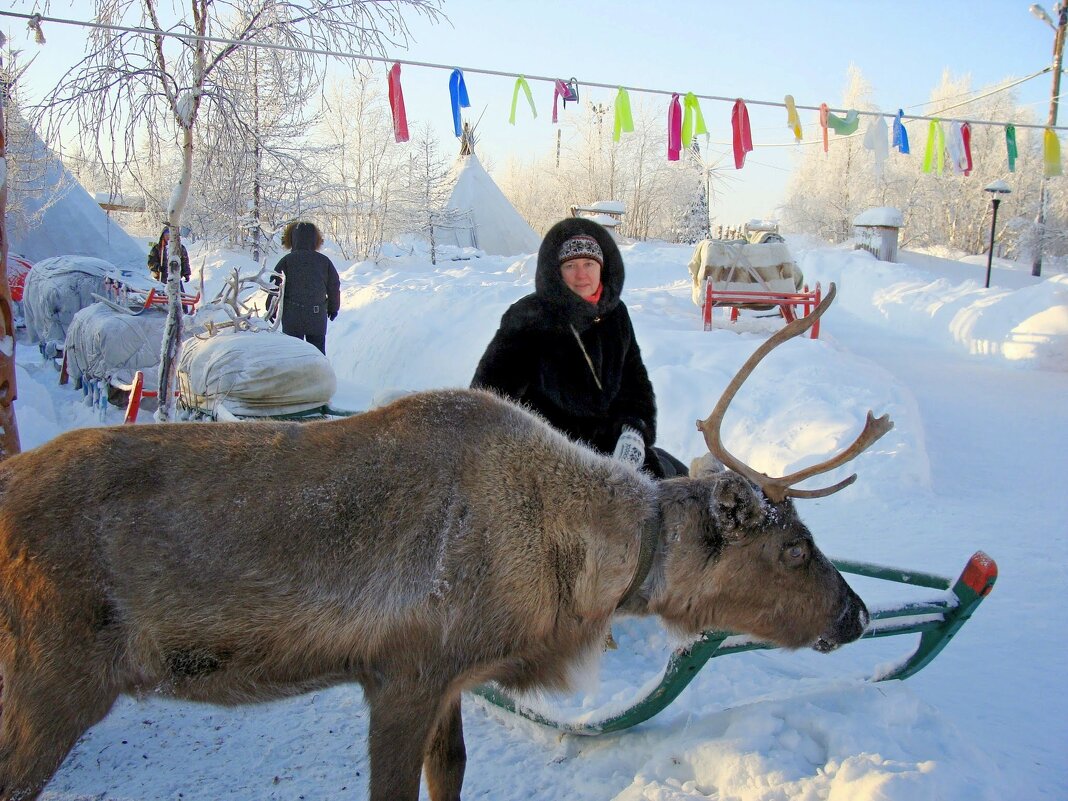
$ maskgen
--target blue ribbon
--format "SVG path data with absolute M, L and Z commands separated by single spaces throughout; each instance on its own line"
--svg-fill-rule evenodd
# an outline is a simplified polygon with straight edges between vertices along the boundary
M 899 149 L 899 152 L 903 154 L 910 154 L 907 132 L 902 122 L 903 116 L 903 109 L 899 109 L 897 116 L 894 121 L 893 126 L 893 146 Z
M 449 84 L 455 136 L 462 137 L 462 126 L 461 122 L 460 109 L 470 107 L 470 103 L 467 92 L 462 72 L 458 69 L 454 69 L 451 74 Z

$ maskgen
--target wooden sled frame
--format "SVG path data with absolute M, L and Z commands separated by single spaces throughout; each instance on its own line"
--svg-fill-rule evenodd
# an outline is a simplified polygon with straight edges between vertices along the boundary
M 806 283 L 800 291 L 793 292 L 733 290 L 716 290 L 711 279 L 705 279 L 704 301 L 702 305 L 703 331 L 712 331 L 712 311 L 715 306 L 730 308 L 730 322 L 736 322 L 740 308 L 778 306 L 778 309 L 787 324 L 800 317 L 808 316 L 822 299 L 821 285 L 817 282 L 815 290 L 810 291 Z M 816 320 L 810 331 L 810 337 L 815 339 L 819 337 L 820 321 Z
M 870 610 L 872 619 L 861 639 L 919 633 L 919 641 L 913 652 L 894 667 L 869 678 L 872 682 L 908 678 L 931 663 L 991 591 L 997 577 L 997 564 L 981 550 L 970 558 L 961 574 L 955 581 L 933 574 L 846 560 L 831 560 L 841 572 L 939 590 L 943 593 L 929 600 Z M 776 647 L 744 636 L 721 631 L 708 631 L 673 653 L 659 683 L 625 710 L 600 721 L 589 723 L 558 721 L 523 706 L 496 685 L 483 685 L 472 692 L 493 704 L 528 719 L 570 734 L 597 735 L 623 730 L 648 720 L 669 705 L 685 688 L 710 658 L 730 654 Z

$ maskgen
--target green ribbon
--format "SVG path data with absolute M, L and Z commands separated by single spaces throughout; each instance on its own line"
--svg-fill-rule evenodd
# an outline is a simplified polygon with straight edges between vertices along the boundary
M 928 173 L 932 172 L 932 167 L 936 167 L 936 174 L 940 176 L 943 172 L 945 143 L 944 131 L 938 118 L 930 120 L 923 167 L 923 172 Z
M 681 137 L 682 143 L 686 148 L 690 147 L 693 136 L 708 133 L 700 107 L 698 99 L 694 93 L 690 92 L 685 95 L 684 102 L 684 117 L 681 130 Z
M 1018 156 L 1018 152 L 1016 140 L 1016 131 L 1014 125 L 1005 125 L 1005 132 L 1009 172 L 1015 172 L 1015 163 Z
M 632 132 L 634 129 L 630 108 L 629 97 L 626 91 L 623 87 L 619 87 L 614 108 L 614 120 L 613 141 L 618 142 L 620 139 L 621 132 Z
M 527 81 L 524 76 L 519 76 L 515 83 L 511 105 L 509 123 L 514 125 L 516 118 L 516 109 L 520 88 L 524 91 L 527 100 L 532 112 L 534 118 L 537 119 L 537 113 L 533 99 L 531 90 Z
M 827 114 L 827 126 L 832 129 L 839 135 L 846 135 L 855 133 L 858 129 L 859 125 L 859 113 L 854 109 L 850 109 L 844 117 L 839 117 L 829 112 Z

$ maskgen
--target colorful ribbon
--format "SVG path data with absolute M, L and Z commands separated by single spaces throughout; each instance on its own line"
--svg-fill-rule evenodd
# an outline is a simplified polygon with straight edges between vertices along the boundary
M 822 131 L 823 149 L 826 154 L 828 151 L 828 124 L 829 110 L 826 103 L 822 103 L 820 106 L 819 115 L 819 121 Z
M 461 108 L 471 107 L 463 75 L 460 69 L 454 69 L 450 76 L 449 86 L 455 137 L 462 137 Z
M 556 80 L 554 86 L 554 92 L 552 122 L 557 124 L 558 118 L 557 109 L 558 103 L 558 99 L 563 98 L 564 110 L 568 101 L 577 101 L 577 83 L 573 77 L 570 82 L 566 82 L 561 79 Z
M 796 142 L 802 141 L 802 129 L 798 113 L 796 108 L 795 101 L 792 95 L 785 95 L 785 101 L 787 112 L 787 127 L 791 129 L 795 137 Z
M 1063 173 L 1061 161 L 1059 138 L 1053 129 L 1047 128 L 1044 133 L 1043 149 L 1044 167 L 1044 177 L 1048 178 L 1056 176 L 1061 176 Z
M 954 172 L 959 173 L 963 173 L 966 166 L 964 154 L 964 148 L 961 124 L 957 121 L 952 121 L 949 127 L 949 131 L 946 140 L 946 151 L 950 165 Z
M 875 170 L 877 174 L 882 174 L 884 165 L 889 153 L 887 140 L 888 132 L 885 120 L 882 116 L 877 116 L 869 125 L 866 131 L 863 144 L 866 149 L 873 151 Z
M 961 125 L 961 131 L 964 154 L 964 175 L 968 177 L 973 169 L 973 163 L 971 151 L 971 131 L 970 124 L 966 122 Z
M 632 132 L 634 129 L 629 100 L 629 96 L 627 92 L 623 87 L 619 87 L 614 108 L 614 120 L 613 141 L 617 142 L 620 141 L 621 132 Z
M 698 99 L 692 91 L 684 96 L 684 115 L 681 132 L 682 144 L 686 147 L 690 146 L 693 136 L 708 133 Z
M 733 148 L 736 169 L 741 169 L 744 164 L 746 153 L 753 151 L 750 123 L 747 109 L 743 100 L 737 99 L 732 111 Z
M 827 125 L 835 131 L 837 135 L 847 135 L 855 133 L 858 129 L 859 125 L 859 114 L 855 109 L 851 109 L 847 113 L 845 117 L 839 117 L 832 113 L 828 109 L 826 116 Z
M 409 142 L 409 134 L 406 117 L 406 113 L 400 79 L 401 66 L 399 62 L 393 65 L 388 74 L 388 96 L 391 109 L 396 142 Z
M 1008 168 L 1009 172 L 1015 172 L 1015 163 L 1018 156 L 1018 152 L 1016 140 L 1016 131 L 1014 125 L 1005 125 L 1005 133 L 1007 152 Z
M 930 173 L 933 167 L 937 168 L 935 173 L 940 176 L 944 168 L 945 137 L 943 128 L 940 120 L 936 118 L 930 121 L 923 166 L 923 172 Z
M 516 81 L 514 87 L 509 120 L 510 124 L 515 125 L 516 108 L 520 89 L 524 91 L 527 100 L 532 112 L 533 117 L 537 119 L 537 113 L 530 88 L 528 83 L 524 76 L 519 76 Z
M 678 161 L 681 153 L 682 119 L 682 111 L 678 93 L 673 93 L 668 107 L 668 137 L 667 148 L 669 161 Z
M 903 121 L 904 112 L 900 108 L 893 124 L 893 139 L 892 146 L 898 148 L 900 153 L 905 154 L 910 153 L 907 131 L 904 126 Z

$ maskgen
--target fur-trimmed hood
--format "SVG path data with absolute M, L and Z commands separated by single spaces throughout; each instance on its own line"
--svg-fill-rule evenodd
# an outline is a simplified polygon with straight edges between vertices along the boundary
M 547 232 L 539 249 L 535 281 L 535 294 L 557 313 L 568 321 L 584 328 L 597 317 L 603 316 L 616 308 L 619 303 L 624 281 L 624 266 L 622 256 L 611 234 L 604 227 L 590 219 L 575 217 L 559 221 Z M 602 295 L 596 306 L 589 303 L 570 290 L 564 282 L 560 271 L 559 252 L 564 242 L 574 236 L 582 234 L 593 237 L 601 247 L 604 257 L 601 273 Z

